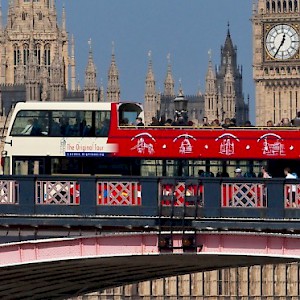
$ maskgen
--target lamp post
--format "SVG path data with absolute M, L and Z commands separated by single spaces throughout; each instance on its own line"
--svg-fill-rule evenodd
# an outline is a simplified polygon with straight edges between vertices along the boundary
M 182 89 L 180 89 L 179 93 L 175 99 L 173 100 L 174 104 L 175 112 L 175 121 L 178 123 L 187 123 L 188 117 L 187 111 L 188 101 L 183 94 Z

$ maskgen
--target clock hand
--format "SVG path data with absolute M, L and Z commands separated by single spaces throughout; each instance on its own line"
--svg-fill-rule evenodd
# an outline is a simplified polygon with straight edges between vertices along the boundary
M 280 49 L 283 45 L 285 41 L 285 34 L 284 34 L 281 42 L 275 54 L 274 53 L 274 57 L 275 59 Z

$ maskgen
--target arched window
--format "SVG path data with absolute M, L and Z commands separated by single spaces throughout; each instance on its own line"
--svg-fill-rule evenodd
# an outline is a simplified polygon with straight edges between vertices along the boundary
M 24 44 L 23 47 L 23 64 L 26 65 L 27 65 L 29 57 L 29 46 L 28 44 Z
M 272 12 L 275 12 L 275 1 L 272 1 Z
M 298 0 L 295 0 L 294 3 L 294 11 L 297 12 L 298 10 Z
M 40 65 L 41 65 L 41 46 L 40 44 L 36 44 L 35 47 L 34 52 L 36 59 L 37 64 Z
M 23 12 L 22 13 L 22 20 L 25 21 L 27 16 L 27 13 Z
M 44 55 L 44 63 L 46 66 L 50 66 L 51 62 L 51 55 L 50 44 L 46 44 L 45 46 Z
M 286 1 L 283 1 L 283 12 L 286 12 L 287 10 L 287 5 Z
M 19 65 L 20 61 L 20 50 L 17 44 L 16 44 L 12 47 L 14 47 L 14 66 L 15 66 Z
M 266 6 L 266 11 L 269 12 L 270 12 L 270 3 L 271 2 L 267 1 Z
M 289 3 L 289 10 L 290 12 L 293 11 L 293 6 L 292 8 L 293 5 L 292 0 L 290 0 Z
M 277 4 L 277 8 L 278 12 L 281 12 L 281 1 L 279 0 Z

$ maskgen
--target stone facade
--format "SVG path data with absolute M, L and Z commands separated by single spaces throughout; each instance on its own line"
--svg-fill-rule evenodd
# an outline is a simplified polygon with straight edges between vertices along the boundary
M 300 0 L 293 1 L 281 0 L 277 1 L 263 0 L 257 0 L 254 9 L 252 21 L 253 25 L 253 72 L 255 84 L 256 110 L 256 125 L 266 125 L 267 120 L 272 120 L 275 124 L 280 122 L 281 119 L 286 117 L 290 120 L 296 116 L 296 112 L 300 109 L 300 98 L 299 89 L 300 85 L 299 48 L 300 21 L 299 17 Z M 273 34 L 271 30 L 277 25 L 287 25 L 286 35 L 283 40 L 283 33 Z M 291 42 L 289 35 L 294 29 L 296 33 L 295 38 L 298 42 Z M 271 47 L 275 47 L 273 51 Z M 280 52 L 276 53 L 278 49 Z
M 107 290 L 100 293 L 95 293 L 81 297 L 75 298 L 78 300 L 122 300 L 126 299 L 141 300 L 175 300 L 179 299 L 184 300 L 250 300 L 275 300 L 284 300 L 288 299 L 293 300 L 298 300 L 300 293 L 299 274 L 300 266 L 297 263 L 293 264 L 289 264 L 257 266 L 226 269 L 217 271 L 203 272 L 145 282 Z

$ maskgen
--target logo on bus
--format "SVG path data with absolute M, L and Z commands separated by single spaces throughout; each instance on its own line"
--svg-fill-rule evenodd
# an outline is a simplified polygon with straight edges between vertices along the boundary
M 215 139 L 216 142 L 221 141 L 219 153 L 223 155 L 230 156 L 235 154 L 235 141 L 240 142 L 240 140 L 234 135 L 229 133 L 225 133 L 227 134 L 224 134 Z
M 138 152 L 136 153 L 143 154 L 147 153 L 151 155 L 152 155 L 156 152 L 155 151 L 153 143 L 157 142 L 156 141 L 154 137 L 151 134 L 147 133 L 141 133 L 132 138 L 131 141 L 133 141 L 137 140 L 136 144 L 135 146 L 131 148 L 131 150 L 135 150 Z
M 177 140 L 182 139 L 183 139 L 179 147 L 179 153 L 182 154 L 189 154 L 193 153 L 193 146 L 191 142 L 191 140 L 192 140 L 196 141 L 196 137 L 195 139 L 192 135 L 187 134 L 183 134 L 178 136 L 173 140 L 174 144 Z
M 262 141 L 263 143 L 263 147 L 262 149 L 263 155 L 270 156 L 284 156 L 286 155 L 285 148 L 282 137 L 276 134 L 272 133 L 267 133 L 269 134 L 265 134 L 258 139 L 257 141 L 258 143 Z

